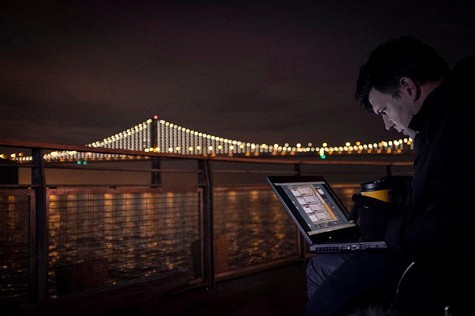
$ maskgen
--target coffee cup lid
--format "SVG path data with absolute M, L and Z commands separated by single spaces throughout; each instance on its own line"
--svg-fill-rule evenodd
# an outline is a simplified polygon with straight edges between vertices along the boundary
M 383 190 L 388 188 L 388 184 L 387 183 L 384 179 L 380 178 L 379 180 L 366 182 L 360 184 L 360 190 L 362 191 L 366 191 Z

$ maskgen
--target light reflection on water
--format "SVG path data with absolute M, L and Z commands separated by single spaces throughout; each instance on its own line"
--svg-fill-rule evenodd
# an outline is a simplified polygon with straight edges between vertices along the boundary
M 49 257 L 50 268 L 49 273 L 50 294 L 54 296 L 141 279 L 153 278 L 170 271 L 189 271 L 193 260 L 188 239 L 199 239 L 198 221 L 199 217 L 199 196 L 197 192 L 184 192 L 180 193 L 168 192 L 130 192 L 132 193 L 76 194 L 50 194 L 50 244 L 52 250 Z
M 233 190 L 214 193 L 215 208 L 220 211 L 215 211 L 215 234 L 226 246 L 228 258 L 227 263 L 230 270 L 235 269 L 297 255 L 297 243 L 294 226 L 272 192 L 265 190 Z
M 198 191 L 178 192 L 149 191 L 120 193 L 107 191 L 90 193 L 64 193 L 59 190 L 49 195 L 49 252 L 48 289 L 51 297 L 124 283 L 159 277 L 164 274 L 176 271 L 187 273 L 191 279 L 202 277 L 201 220 L 201 197 Z M 272 192 L 267 189 L 229 188 L 215 190 L 213 198 L 214 204 L 214 228 L 216 252 L 216 264 L 218 272 L 231 271 L 298 255 L 296 228 Z M 1 257 L 0 304 L 14 300 L 26 301 L 28 290 L 28 226 L 29 198 L 0 195 L 2 202 L 0 212 L 0 229 L 2 233 L 0 244 Z M 343 192 L 351 197 L 353 191 Z

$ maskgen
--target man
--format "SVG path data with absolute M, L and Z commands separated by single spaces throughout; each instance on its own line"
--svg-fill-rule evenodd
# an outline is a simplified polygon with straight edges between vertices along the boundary
M 381 116 L 387 129 L 394 129 L 412 138 L 415 146 L 414 170 L 409 187 L 408 200 L 386 203 L 361 195 L 353 195 L 354 206 L 352 210 L 367 240 L 384 239 L 389 249 L 376 252 L 318 255 L 314 255 L 308 264 L 307 275 L 309 300 L 303 311 L 303 315 L 347 315 L 357 307 L 376 306 L 381 310 L 390 309 L 401 315 L 469 315 L 474 313 L 468 306 L 474 280 L 474 269 L 475 203 L 471 200 L 474 169 L 471 155 L 467 153 L 474 140 L 469 113 L 475 109 L 475 56 L 466 57 L 450 71 L 446 62 L 428 45 L 412 37 L 405 36 L 385 42 L 371 53 L 366 63 L 361 66 L 356 89 L 356 99 L 364 108 Z

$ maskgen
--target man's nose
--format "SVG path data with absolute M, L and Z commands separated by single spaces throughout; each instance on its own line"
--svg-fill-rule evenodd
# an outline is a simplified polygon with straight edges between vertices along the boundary
M 387 116 L 383 116 L 383 120 L 385 127 L 388 131 L 392 129 L 395 125 Z

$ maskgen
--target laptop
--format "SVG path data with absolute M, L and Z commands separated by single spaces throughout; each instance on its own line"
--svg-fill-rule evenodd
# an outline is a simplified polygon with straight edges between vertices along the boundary
M 388 248 L 384 241 L 362 241 L 360 230 L 339 198 L 323 176 L 318 176 L 268 176 L 266 180 L 298 228 L 309 245 L 310 252 L 315 253 L 326 253 L 347 252 L 375 250 Z

